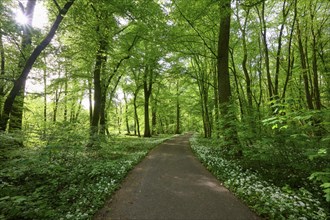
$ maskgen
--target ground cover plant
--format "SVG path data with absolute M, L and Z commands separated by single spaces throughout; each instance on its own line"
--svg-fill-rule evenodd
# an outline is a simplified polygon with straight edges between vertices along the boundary
M 238 161 L 227 159 L 220 153 L 219 149 L 214 142 L 210 139 L 199 138 L 195 135 L 191 140 L 191 147 L 194 152 L 202 162 L 219 180 L 223 181 L 224 185 L 240 198 L 262 217 L 269 219 L 327 219 L 328 213 L 326 205 L 319 198 L 309 191 L 309 189 L 303 188 L 295 190 L 288 186 L 281 187 L 276 185 L 270 181 L 264 180 L 267 179 L 256 170 L 243 168 L 238 162 Z
M 3 157 L 1 161 L 0 182 L 0 219 L 90 219 L 97 210 L 103 206 L 105 200 L 114 192 L 129 170 L 133 168 L 151 149 L 169 137 L 170 136 L 160 136 L 152 138 L 120 137 L 114 137 L 107 141 L 101 142 L 100 148 L 91 150 L 91 149 L 86 150 L 82 145 L 72 147 L 68 146 L 63 146 L 33 149 L 30 148 L 20 149 L 2 154 L 9 158 Z

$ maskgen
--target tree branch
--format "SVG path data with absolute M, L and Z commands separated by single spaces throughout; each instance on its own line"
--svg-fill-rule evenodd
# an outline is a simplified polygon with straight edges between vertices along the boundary
M 54 3 L 59 12 L 61 12 L 61 8 L 57 1 L 55 0 L 53 0 Z
M 243 4 L 240 4 L 244 7 L 250 8 L 256 6 L 261 3 L 265 1 L 266 0 L 260 0 L 254 3 L 248 4 L 241 3 Z
M 218 56 L 207 43 L 203 36 L 200 33 L 195 27 L 191 21 L 186 17 L 180 9 L 178 5 L 177 5 L 175 1 L 174 3 L 178 10 L 180 14 L 187 22 L 191 27 L 197 34 L 199 38 L 203 41 L 204 44 L 215 57 L 217 57 Z

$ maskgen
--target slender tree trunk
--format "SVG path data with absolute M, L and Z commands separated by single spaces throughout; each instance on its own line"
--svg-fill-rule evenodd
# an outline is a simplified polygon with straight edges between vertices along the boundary
M 312 98 L 309 87 L 309 81 L 307 71 L 308 73 L 308 69 L 306 61 L 306 56 L 304 50 L 302 41 L 301 36 L 301 31 L 299 26 L 299 22 L 297 20 L 297 33 L 299 50 L 301 63 L 302 71 L 302 75 L 304 83 L 305 93 L 305 95 L 307 103 L 309 109 L 314 109 Z
M 180 128 L 180 104 L 179 89 L 179 81 L 177 81 L 176 88 L 176 97 L 177 95 L 176 100 L 176 128 L 175 132 L 176 134 L 180 134 L 181 133 Z
M 57 114 L 59 103 L 59 102 L 61 91 L 59 91 L 58 87 L 55 92 L 54 108 L 53 111 L 53 122 L 55 123 L 57 120 Z
M 213 74 L 213 80 L 214 88 L 213 86 L 214 98 L 214 113 L 215 115 L 214 120 L 215 130 L 215 135 L 218 139 L 220 137 L 220 133 L 219 120 L 220 119 L 219 112 L 218 88 L 217 70 L 217 64 L 212 61 L 213 65 L 211 66 L 214 66 L 214 70 L 212 76 Z
M 102 89 L 103 92 L 102 93 L 101 103 L 100 112 L 100 133 L 101 135 L 105 135 L 106 134 L 107 122 L 107 118 L 106 114 L 107 110 L 105 109 L 107 109 L 106 105 L 107 107 L 106 99 L 107 95 L 105 89 Z
M 82 109 L 82 104 L 84 93 L 81 95 L 81 97 L 79 101 L 78 108 L 74 117 L 74 122 L 77 122 Z
M 246 26 L 249 14 L 249 9 L 246 13 L 246 17 L 245 20 L 244 25 L 241 29 L 242 34 L 243 50 L 243 59 L 242 64 L 243 72 L 245 77 L 246 87 L 246 93 L 248 102 L 247 111 L 250 114 L 252 110 L 252 99 L 251 82 L 250 75 L 247 68 L 247 62 L 248 54 L 246 40 Z
M 244 115 L 243 102 L 241 97 L 239 87 L 240 89 L 240 83 L 239 85 L 237 73 L 235 65 L 234 57 L 233 53 L 234 53 L 231 49 L 230 53 L 231 61 L 233 68 L 232 70 L 234 77 L 236 92 L 238 98 L 240 110 L 240 112 L 243 118 Z M 217 95 L 218 97 L 218 94 Z
M 151 137 L 150 123 L 149 116 L 149 102 L 152 90 L 153 76 L 153 70 L 147 65 L 144 72 L 144 99 L 145 97 L 144 106 L 144 116 L 145 122 L 144 133 L 144 137 Z
M 313 78 L 314 94 L 315 106 L 317 110 L 321 110 L 321 100 L 320 95 L 318 74 L 317 55 L 318 48 L 317 43 L 317 37 L 314 28 L 314 24 L 313 24 L 315 17 L 314 19 L 314 15 L 311 15 L 311 20 L 312 20 L 311 24 L 312 42 L 312 64 Z
M 5 95 L 5 80 L 3 79 L 1 79 L 1 77 L 4 77 L 5 73 L 5 55 L 3 42 L 2 38 L 2 34 L 0 30 L 0 119 L 2 118 L 2 113 L 3 103 Z
M 135 133 L 136 136 L 136 130 L 137 132 L 138 137 L 141 137 L 140 131 L 140 127 L 138 115 L 137 110 L 137 102 L 136 104 L 137 99 L 138 91 L 139 93 L 139 89 L 138 87 L 134 93 L 133 106 L 134 104 L 134 114 L 135 130 L 136 128 Z
M 267 30 L 265 18 L 265 1 L 263 1 L 262 4 L 262 10 L 260 15 L 260 13 L 257 7 L 257 9 L 259 18 L 261 25 L 261 31 L 263 47 L 264 47 L 265 61 L 266 72 L 268 89 L 270 100 L 272 100 L 274 95 L 273 90 L 273 86 L 274 88 L 272 81 L 270 71 L 269 51 L 268 47 L 267 38 Z
M 152 107 L 151 118 L 152 116 L 151 120 L 152 130 L 152 135 L 156 135 L 158 133 L 157 130 L 157 101 L 154 97 L 152 100 Z
M 92 84 L 91 79 L 88 79 L 88 89 L 89 93 L 88 91 L 89 103 L 89 115 L 90 127 L 92 126 L 93 114 L 93 102 L 92 95 L 93 97 L 92 88 Z
M 130 134 L 129 120 L 128 115 L 128 102 L 126 93 L 124 92 L 125 109 L 125 121 L 127 134 Z
M 285 99 L 286 92 L 289 81 L 292 75 L 292 71 L 294 62 L 294 55 L 291 55 L 292 51 L 292 42 L 294 30 L 297 14 L 297 0 L 295 0 L 293 4 L 294 4 L 294 14 L 293 19 L 290 30 L 290 33 L 288 47 L 288 56 L 287 54 L 288 59 L 287 64 L 286 77 L 281 98 L 284 99 Z
M 67 122 L 68 118 L 67 120 L 68 116 L 68 79 L 69 81 L 68 76 L 68 74 L 66 70 L 65 71 L 65 75 L 64 90 L 64 110 L 63 114 L 64 122 Z
M 12 110 L 13 104 L 15 100 L 21 89 L 25 83 L 28 76 L 36 60 L 44 49 L 46 48 L 54 36 L 58 28 L 64 17 L 74 2 L 76 0 L 69 0 L 59 12 L 50 30 L 46 36 L 41 42 L 34 50 L 25 63 L 23 70 L 18 78 L 15 82 L 13 87 L 10 92 L 5 101 L 3 109 L 3 116 L 0 122 L 0 130 L 5 131 L 7 126 L 8 121 Z
M 44 97 L 44 101 L 43 116 L 44 122 L 43 129 L 43 133 L 45 137 L 47 130 L 47 69 L 45 64 L 45 67 L 43 69 L 43 75 Z M 44 58 L 44 61 L 46 65 L 46 58 Z
M 287 1 L 285 0 L 283 1 L 282 10 L 282 21 L 279 34 L 278 41 L 276 59 L 276 63 L 274 85 L 274 95 L 276 99 L 279 99 L 279 81 L 280 69 L 281 59 L 282 45 L 282 41 L 283 33 L 289 9 L 286 12 L 286 5 Z

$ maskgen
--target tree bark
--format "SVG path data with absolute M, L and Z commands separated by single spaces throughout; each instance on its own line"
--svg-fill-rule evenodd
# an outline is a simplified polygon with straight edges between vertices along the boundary
M 230 26 L 230 18 L 231 14 L 230 12 L 231 8 L 230 5 L 230 1 L 226 0 L 221 3 L 221 12 L 220 26 L 218 42 L 218 58 L 217 56 L 218 64 L 218 93 L 220 107 L 220 111 L 222 115 L 226 115 L 228 112 L 228 106 L 230 101 L 231 95 L 230 81 L 229 72 L 228 60 L 229 50 Z
M 94 92 L 94 104 L 92 121 L 90 130 L 90 134 L 91 142 L 90 144 L 92 147 L 94 138 L 99 132 L 99 128 L 100 118 L 102 107 L 102 98 L 104 98 L 102 95 L 101 74 L 103 63 L 105 59 L 106 44 L 104 40 L 100 38 L 99 44 L 99 48 L 96 54 L 96 58 L 93 76 Z
M 28 0 L 26 7 L 24 9 L 24 7 L 20 2 L 22 12 L 27 19 L 27 24 L 23 26 L 23 33 L 20 50 L 21 50 L 21 55 L 19 59 L 18 66 L 18 70 L 20 71 L 24 68 L 24 64 L 26 60 L 26 55 L 30 53 L 30 49 L 32 41 L 32 25 L 34 10 L 36 4 L 36 0 Z M 22 85 L 20 90 L 13 104 L 13 105 L 10 117 L 9 129 L 12 130 L 21 130 L 22 128 L 23 111 L 24 107 L 25 91 L 25 83 L 26 85 L 25 81 Z
M 248 53 L 246 39 L 246 27 L 248 19 L 249 13 L 250 13 L 250 9 L 247 9 L 246 13 L 246 17 L 244 23 L 244 25 L 245 26 L 241 27 L 242 36 L 243 50 L 243 57 L 242 64 L 243 72 L 245 77 L 246 85 L 246 94 L 248 102 L 247 112 L 250 114 L 252 110 L 252 99 L 251 82 L 250 75 L 247 68 L 247 63 Z
M 144 103 L 144 120 L 145 124 L 144 129 L 144 137 L 151 137 L 151 133 L 149 115 L 149 102 L 152 91 L 153 77 L 153 71 L 149 65 L 147 65 L 144 72 L 144 95 L 145 100 Z
M 214 67 L 213 74 L 213 80 L 214 88 L 213 86 L 214 100 L 214 107 L 215 111 L 214 113 L 215 115 L 214 120 L 215 134 L 218 139 L 220 136 L 219 119 L 220 119 L 219 114 L 219 107 L 218 92 L 218 88 L 217 63 L 212 60 L 212 66 Z
M 225 134 L 225 140 L 228 142 L 227 147 L 231 147 L 230 151 L 235 148 L 234 156 L 241 157 L 243 152 L 239 149 L 237 149 L 238 145 L 238 140 L 237 133 L 234 121 L 235 121 L 235 117 L 229 110 L 231 98 L 230 78 L 229 73 L 229 49 L 230 31 L 231 9 L 231 0 L 221 1 L 221 7 L 220 9 L 221 13 L 219 34 L 218 43 L 218 55 L 217 59 L 218 63 L 218 88 L 219 104 L 220 112 L 224 120 L 224 124 L 223 129 L 226 133 Z
M 1 118 L 0 125 L 0 130 L 5 131 L 7 126 L 7 123 L 9 119 L 15 99 L 19 93 L 19 92 L 26 81 L 27 77 L 29 74 L 36 60 L 44 49 L 46 48 L 54 36 L 57 30 L 65 15 L 68 11 L 74 2 L 76 0 L 69 0 L 59 12 L 50 30 L 46 36 L 41 42 L 34 50 L 27 60 L 21 73 L 17 80 L 15 81 L 14 85 L 6 99 L 5 102 L 3 109 L 3 117 Z
M 3 77 L 5 74 L 5 55 L 1 30 L 0 32 L 0 77 Z M 2 117 L 2 111 L 3 103 L 5 95 L 5 81 L 4 79 L 0 79 L 0 120 Z
M 270 73 L 270 69 L 269 52 L 267 41 L 267 30 L 265 18 L 265 1 L 263 1 L 262 4 L 262 8 L 261 15 L 259 9 L 257 8 L 259 19 L 261 24 L 261 28 L 262 42 L 264 47 L 265 59 L 266 72 L 268 91 L 270 99 L 271 100 L 273 100 L 274 93 L 273 92 L 273 85 Z
M 312 64 L 313 78 L 314 94 L 315 106 L 317 110 L 321 110 L 321 102 L 319 86 L 318 72 L 317 55 L 318 48 L 317 41 L 317 35 L 315 32 L 314 27 L 314 23 L 315 17 L 312 11 L 311 13 L 311 24 L 312 42 Z
M 157 101 L 154 97 L 154 99 L 152 99 L 152 103 L 151 116 L 152 117 L 151 120 L 152 131 L 152 135 L 156 135 L 158 133 L 157 124 Z
M 138 115 L 137 110 L 137 105 L 136 100 L 137 102 L 137 96 L 140 89 L 139 87 L 135 90 L 134 95 L 133 103 L 134 107 L 134 120 L 135 124 L 134 128 L 135 126 L 134 134 L 137 135 L 139 136 L 137 137 L 141 137 L 140 131 L 140 127 Z
M 67 70 L 65 70 L 65 74 L 64 74 L 65 79 L 64 86 L 64 109 L 63 116 L 64 122 L 67 122 L 68 118 L 68 79 L 69 81 Z
M 299 26 L 299 22 L 297 20 L 297 33 L 299 50 L 301 63 L 302 71 L 302 75 L 304 83 L 305 95 L 307 103 L 308 108 L 310 109 L 314 109 L 312 98 L 309 87 L 309 80 L 307 72 L 308 72 L 308 69 L 306 61 L 306 56 L 304 50 L 302 41 L 301 36 L 301 31 Z
M 89 93 L 88 91 L 89 103 L 89 117 L 90 127 L 92 126 L 93 114 L 93 104 L 92 95 L 93 97 L 92 90 L 92 83 L 91 81 L 93 80 L 89 79 L 88 80 L 88 89 Z
M 278 40 L 278 44 L 276 58 L 276 62 L 275 66 L 276 66 L 275 70 L 274 89 L 274 93 L 275 99 L 279 99 L 279 82 L 280 68 L 281 60 L 282 44 L 282 40 L 284 28 L 286 21 L 287 16 L 289 12 L 289 8 L 286 12 L 286 1 L 287 0 L 283 1 L 282 10 L 282 20 L 283 18 L 281 25 Z
M 294 14 L 293 19 L 290 30 L 290 33 L 288 47 L 288 56 L 287 54 L 288 59 L 287 63 L 286 76 L 282 94 L 281 99 L 285 99 L 286 92 L 289 81 L 292 75 L 292 71 L 294 62 L 294 55 L 291 55 L 292 51 L 292 46 L 293 34 L 296 20 L 297 14 L 297 0 L 295 0 L 293 4 L 294 4 Z
M 45 137 L 47 130 L 47 70 L 46 65 L 45 65 L 43 69 L 43 75 L 44 97 L 42 98 L 44 98 L 43 102 L 44 100 L 43 117 L 44 121 L 43 128 L 43 133 Z M 44 60 L 45 64 L 46 64 L 46 59 L 44 56 Z
M 130 134 L 129 120 L 128 115 L 128 102 L 126 93 L 124 92 L 125 109 L 125 121 L 127 134 Z
M 179 81 L 177 81 L 176 90 L 176 127 L 175 134 L 179 134 L 181 133 L 180 128 L 180 104 L 179 89 Z

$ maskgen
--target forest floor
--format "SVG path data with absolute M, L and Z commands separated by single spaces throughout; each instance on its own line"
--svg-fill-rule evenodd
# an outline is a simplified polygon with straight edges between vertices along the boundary
M 165 142 L 150 152 L 148 156 L 129 173 L 121 187 L 107 203 L 103 209 L 99 210 L 94 217 L 95 220 L 108 219 L 232 219 L 259 219 L 259 217 L 255 214 L 222 185 L 211 173 L 207 171 L 199 161 L 195 157 L 191 151 L 189 144 L 190 135 L 182 135 L 174 138 Z

